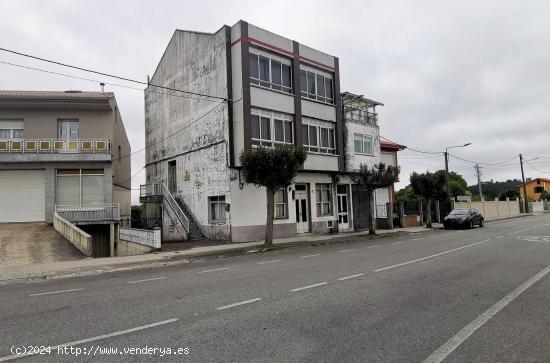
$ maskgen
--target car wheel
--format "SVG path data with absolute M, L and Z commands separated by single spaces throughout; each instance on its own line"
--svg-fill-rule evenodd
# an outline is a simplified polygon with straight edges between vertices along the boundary
M 480 227 L 484 227 L 484 219 L 481 219 L 479 225 Z
M 474 222 L 473 221 L 474 220 L 470 221 L 469 226 L 470 229 L 473 229 L 474 227 Z

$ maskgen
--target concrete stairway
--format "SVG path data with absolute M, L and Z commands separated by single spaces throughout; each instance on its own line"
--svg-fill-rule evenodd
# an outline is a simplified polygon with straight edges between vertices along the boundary
M 201 241 L 206 239 L 200 228 L 196 222 L 194 218 L 180 196 L 179 195 L 174 197 L 177 203 L 185 214 L 189 219 L 189 224 L 188 241 Z

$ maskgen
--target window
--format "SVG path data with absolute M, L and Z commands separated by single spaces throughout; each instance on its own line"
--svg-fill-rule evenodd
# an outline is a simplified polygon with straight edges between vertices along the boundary
M 257 85 L 289 93 L 292 93 L 291 70 L 290 64 L 286 64 L 282 61 L 269 58 L 265 56 L 251 53 L 249 55 L 249 60 L 250 82 Z
M 251 120 L 252 144 L 258 146 L 270 146 L 294 143 L 294 129 L 292 116 L 287 114 L 261 110 L 252 110 Z
M 369 135 L 355 134 L 354 135 L 354 152 L 358 154 L 374 155 L 373 146 L 373 137 Z
M 104 205 L 104 173 L 103 169 L 57 169 L 56 196 L 56 204 L 64 206 L 91 206 Z
M 23 120 L 0 120 L 0 139 L 19 139 L 23 138 Z
M 302 96 L 305 97 L 328 103 L 333 103 L 333 90 L 332 79 L 322 75 L 309 71 L 304 70 L 300 70 L 301 90 Z
M 286 219 L 288 218 L 288 214 L 287 193 L 286 188 L 281 188 L 276 192 L 274 200 L 274 207 L 275 209 L 274 218 L 279 219 Z
M 79 120 L 58 120 L 58 138 L 64 140 L 75 140 L 79 139 Z
M 314 125 L 303 123 L 303 143 L 304 147 L 307 151 L 314 152 L 333 154 L 335 154 L 335 136 L 334 129 L 333 125 L 329 126 Z
M 317 216 L 323 216 L 332 215 L 332 201 L 331 184 L 316 184 L 316 200 Z
M 544 187 L 540 186 L 538 186 L 534 188 L 534 192 L 537 193 L 542 193 L 544 191 Z
M 209 203 L 210 207 L 209 210 L 209 214 L 210 224 L 225 224 L 226 215 L 225 214 L 225 196 L 213 196 L 209 198 Z

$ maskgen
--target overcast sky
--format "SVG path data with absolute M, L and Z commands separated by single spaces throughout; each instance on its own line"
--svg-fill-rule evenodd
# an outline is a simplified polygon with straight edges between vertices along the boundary
M 47 1 L 3 0 L 0 4 L 0 47 L 19 51 L 76 65 L 145 81 L 147 74 L 152 74 L 175 28 L 212 32 L 216 31 L 224 24 L 231 25 L 241 19 L 340 58 L 341 88 L 385 103 L 379 112 L 381 135 L 419 150 L 442 151 L 447 146 L 472 142 L 470 147 L 451 151 L 458 157 L 485 163 L 500 162 L 520 154 L 550 156 L 550 20 L 550 3 L 542 1 L 295 1 L 102 1 Z M 99 90 L 99 84 L 19 68 L 0 63 L 0 88 L 31 90 Z M 109 86 L 107 90 L 115 92 L 133 151 L 144 147 L 144 97 L 141 91 Z M 402 173 L 400 187 L 407 184 L 411 171 L 438 170 L 444 166 L 443 156 L 404 151 L 399 154 Z M 0 52 L 0 61 L 14 63 L 77 75 L 107 82 L 121 83 L 114 80 L 42 63 Z M 508 163 L 484 167 L 484 178 L 497 180 L 520 177 L 519 163 L 517 159 Z M 451 158 L 450 168 L 460 173 L 472 184 L 475 180 L 472 164 Z M 530 163 L 541 171 L 550 171 L 550 158 L 540 158 Z M 144 153 L 137 153 L 132 160 L 133 174 L 144 165 Z M 526 177 L 549 176 L 526 166 Z M 143 170 L 132 182 L 133 188 L 138 188 L 145 175 Z M 134 190 L 133 201 L 138 199 Z

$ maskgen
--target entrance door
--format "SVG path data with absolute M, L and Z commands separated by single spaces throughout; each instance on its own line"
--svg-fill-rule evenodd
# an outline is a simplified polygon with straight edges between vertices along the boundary
M 338 226 L 339 230 L 349 229 L 350 225 L 349 220 L 348 194 L 348 185 L 337 185 L 337 192 L 338 214 Z
M 295 187 L 296 189 L 295 194 L 296 216 L 297 233 L 304 233 L 309 232 L 309 225 L 308 202 L 308 195 L 306 185 L 299 184 Z
M 363 229 L 368 228 L 368 213 L 370 205 L 368 195 L 366 191 L 362 190 L 356 185 L 352 185 L 353 214 L 354 230 Z
M 169 162 L 168 163 L 168 189 L 173 195 L 176 191 L 177 186 L 176 173 L 176 161 L 174 160 Z

